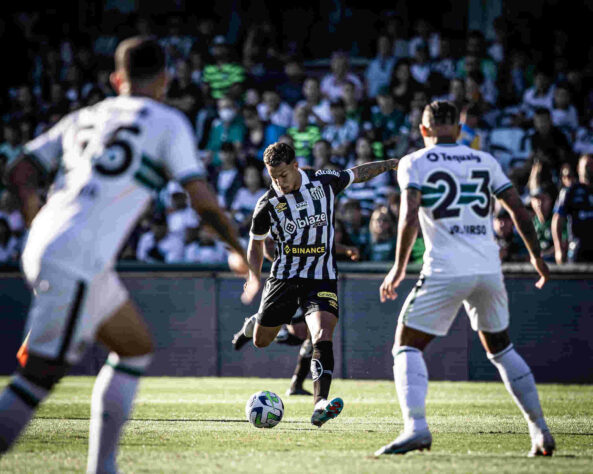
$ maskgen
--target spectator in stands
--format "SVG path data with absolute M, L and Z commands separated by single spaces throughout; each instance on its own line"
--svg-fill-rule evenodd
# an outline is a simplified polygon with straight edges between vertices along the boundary
M 578 164 L 578 181 L 569 188 L 562 189 L 556 205 L 552 222 L 552 230 L 554 242 L 556 263 L 561 264 L 567 261 L 574 262 L 593 262 L 593 214 L 593 155 L 587 154 L 580 157 Z M 568 222 L 570 242 L 563 233 L 563 229 Z
M 184 251 L 184 261 L 188 262 L 206 264 L 221 264 L 227 262 L 228 252 L 223 243 L 217 240 L 217 235 L 208 225 L 201 225 L 199 228 L 190 230 L 190 240 Z
M 367 250 L 366 259 L 370 261 L 393 261 L 395 256 L 396 238 L 395 240 L 397 226 L 393 215 L 389 211 L 386 205 L 375 208 L 371 216 L 369 225 L 370 235 L 370 241 Z
M 243 119 L 246 127 L 246 131 L 242 147 L 243 162 L 252 159 L 263 161 L 263 153 L 266 147 L 274 142 L 278 141 L 279 137 L 286 133 L 286 128 L 270 123 L 263 122 L 255 106 L 246 104 L 243 108 Z
M 389 38 L 392 45 L 392 54 L 397 60 L 409 57 L 409 43 L 405 36 L 402 18 L 398 16 L 390 16 L 385 23 L 385 33 Z
M 466 55 L 457 62 L 457 77 L 464 78 L 473 71 L 480 70 L 487 81 L 495 82 L 497 78 L 497 68 L 496 63 L 486 55 L 484 34 L 479 31 L 473 30 L 468 33 L 466 41 Z
M 277 89 L 283 100 L 287 102 L 292 107 L 302 100 L 304 100 L 303 89 L 303 85 L 304 72 L 301 63 L 294 59 L 286 61 L 284 68 L 284 74 L 285 78 L 283 82 L 279 85 Z
M 526 90 L 523 96 L 522 107 L 523 111 L 527 118 L 531 118 L 538 109 L 544 108 L 550 110 L 553 108 L 554 89 L 549 72 L 541 67 L 535 72 L 533 86 Z
M 576 154 L 580 155 L 584 154 L 593 153 L 593 119 L 586 125 L 578 128 L 573 146 L 573 150 Z
M 263 101 L 257 106 L 257 110 L 262 120 L 284 128 L 288 128 L 292 125 L 293 111 L 291 107 L 287 103 L 282 101 L 280 96 L 277 90 L 271 88 L 264 91 L 263 96 Z
M 308 121 L 322 127 L 327 123 L 331 122 L 331 114 L 329 101 L 322 97 L 318 79 L 314 77 L 307 77 L 303 84 L 303 94 L 305 99 L 297 103 L 297 106 L 307 106 L 308 114 Z
M 561 164 L 560 175 L 560 179 L 561 187 L 565 188 L 569 188 L 576 183 L 576 175 L 574 171 L 572 166 L 568 163 Z
M 503 262 L 519 262 L 528 261 L 528 254 L 519 236 L 514 231 L 512 219 L 506 210 L 500 208 L 495 215 L 493 223 L 493 229 L 495 234 L 495 238 L 500 248 L 500 257 Z
M 332 155 L 340 162 L 345 163 L 351 151 L 353 145 L 359 134 L 359 126 L 355 121 L 347 119 L 346 114 L 344 101 L 340 98 L 332 101 L 330 109 L 332 116 L 332 120 L 331 124 L 327 125 L 322 132 L 322 138 L 328 141 L 332 147 Z
M 466 98 L 468 102 L 480 104 L 485 111 L 496 104 L 498 93 L 494 82 L 486 80 L 485 75 L 478 69 L 469 71 L 465 78 L 465 82 Z M 468 65 L 472 64 L 469 60 Z
M 371 107 L 371 115 L 372 135 L 373 139 L 381 142 L 384 148 L 388 150 L 395 149 L 400 137 L 400 129 L 404 124 L 405 116 L 400 109 L 396 108 L 396 103 L 388 87 L 383 87 L 379 92 L 376 99 L 378 105 Z
M 9 223 L 4 217 L 0 216 L 0 263 L 13 262 L 18 261 L 19 248 L 18 241 L 12 234 Z
M 140 237 L 137 249 L 136 256 L 137 260 L 144 262 L 155 263 L 165 263 L 178 262 L 182 261 L 184 248 L 182 242 L 175 238 L 172 238 L 168 232 L 167 223 L 165 215 L 154 215 L 151 224 L 151 230 L 145 233 Z
M 15 237 L 20 238 L 25 232 L 25 222 L 20 209 L 20 204 L 17 195 L 8 190 L 3 190 L 0 196 L 0 216 L 5 218 L 8 222 L 12 233 Z
M 193 44 L 193 38 L 182 33 L 182 19 L 180 15 L 176 14 L 173 14 L 168 17 L 166 26 L 167 31 L 164 37 L 159 40 L 159 42 L 165 50 L 169 61 L 173 64 L 179 60 L 183 60 L 187 59 Z
M 531 148 L 534 153 L 541 152 L 551 160 L 549 164 L 557 174 L 562 163 L 567 162 L 572 163 L 573 160 L 571 147 L 565 135 L 557 127 L 553 126 L 550 111 L 545 108 L 539 108 L 535 110 L 533 118 L 534 132 L 531 138 Z
M 251 218 L 256 206 L 258 200 L 266 191 L 263 184 L 263 180 L 261 172 L 256 166 L 252 165 L 245 168 L 243 175 L 244 186 L 239 188 L 231 206 L 233 217 L 239 226 L 240 235 L 245 236 L 249 233 L 249 227 L 251 222 Z
M 409 105 L 415 92 L 422 89 L 422 86 L 411 76 L 410 69 L 410 61 L 403 59 L 398 61 L 394 69 L 390 85 L 391 92 L 395 99 L 396 105 L 399 109 L 406 113 L 409 111 Z
M 314 159 L 313 168 L 317 170 L 320 169 L 333 169 L 338 170 L 342 168 L 337 164 L 332 161 L 332 147 L 329 141 L 321 139 L 316 141 L 313 147 L 313 155 Z
M 343 193 L 343 200 L 357 200 L 360 204 L 363 217 L 368 219 L 376 205 L 385 204 L 390 182 L 390 177 L 388 173 L 384 173 L 366 182 L 352 183 Z M 348 166 L 358 166 L 375 160 L 372 149 L 371 142 L 365 137 L 360 137 L 356 142 L 355 162 Z
M 413 61 L 410 67 L 410 72 L 413 78 L 419 83 L 423 85 L 427 85 L 428 78 L 431 72 L 431 65 L 429 61 L 429 54 L 427 45 L 421 44 L 416 47 L 414 56 L 413 57 Z
M 2 132 L 3 141 L 0 145 L 0 156 L 3 156 L 7 165 L 16 159 L 22 152 L 22 146 L 17 127 L 14 121 L 3 123 Z
M 237 149 L 231 142 L 225 142 L 221 144 L 220 157 L 221 164 L 220 168 L 215 170 L 212 181 L 218 196 L 220 206 L 225 208 L 230 209 L 234 199 L 239 189 L 242 185 L 241 171 L 238 166 L 237 159 Z
M 201 88 L 192 81 L 191 71 L 189 63 L 184 60 L 179 60 L 176 64 L 176 76 L 170 83 L 167 93 L 167 103 L 172 106 L 182 111 L 187 117 L 194 126 L 195 126 L 197 114 L 202 105 L 202 93 Z
M 570 88 L 567 82 L 556 84 L 554 91 L 554 98 L 551 110 L 551 116 L 553 125 L 565 133 L 572 143 L 575 134 L 579 125 L 578 114 L 575 106 L 572 104 Z
M 212 123 L 206 148 L 212 153 L 212 163 L 217 166 L 220 162 L 218 154 L 221 149 L 221 145 L 226 142 L 232 143 L 239 149 L 244 140 L 246 131 L 242 116 L 239 113 L 237 105 L 230 97 L 224 97 L 218 100 L 217 108 L 218 110 L 218 118 Z
M 309 117 L 310 109 L 306 104 L 296 105 L 294 112 L 294 126 L 288 129 L 287 134 L 292 138 L 295 151 L 296 157 L 300 165 L 311 165 L 312 150 L 314 143 L 318 141 L 321 137 L 321 131 L 318 125 L 309 123 Z
M 445 96 L 438 97 L 433 100 L 446 100 L 454 103 L 458 110 L 462 110 L 466 103 L 465 81 L 460 78 L 452 78 L 449 83 L 449 92 Z
M 439 56 L 440 36 L 437 32 L 432 30 L 431 26 L 426 19 L 419 18 L 414 24 L 414 35 L 409 42 L 409 51 L 408 53 L 409 57 L 414 57 L 416 53 L 417 47 L 424 46 L 428 48 L 430 57 L 434 58 Z
M 507 23 L 503 17 L 496 17 L 492 23 L 494 34 L 494 38 L 489 43 L 487 50 L 488 55 L 499 65 L 504 59 L 508 41 L 507 28 Z
M 392 54 L 392 44 L 388 35 L 384 34 L 377 39 L 377 56 L 369 62 L 365 72 L 365 83 L 368 98 L 375 98 L 381 88 L 389 85 L 393 69 L 396 61 Z
M 204 63 L 203 56 L 199 49 L 194 48 L 190 51 L 188 65 L 189 66 L 191 82 L 199 86 L 203 83 L 202 82 Z
M 363 100 L 358 100 L 356 97 L 356 92 L 354 84 L 349 81 L 345 81 L 342 88 L 342 100 L 344 101 L 347 119 L 355 121 L 360 127 L 368 114 L 368 108 Z
M 474 104 L 464 107 L 461 111 L 460 117 L 461 131 L 458 139 L 458 143 L 468 146 L 473 149 L 480 150 L 484 149 L 487 133 L 481 121 L 481 110 L 478 104 Z
M 230 47 L 223 35 L 219 35 L 214 38 L 212 46 L 212 57 L 215 62 L 204 67 L 202 78 L 203 83 L 207 85 L 211 96 L 215 99 L 221 99 L 229 92 L 233 93 L 232 88 L 237 85 L 241 85 L 245 80 L 245 72 L 244 67 L 232 60 Z
M 354 199 L 346 199 L 341 205 L 341 210 L 340 214 L 344 232 L 343 241 L 358 248 L 361 254 L 365 254 L 367 246 L 370 240 L 370 235 L 368 227 L 365 223 L 360 202 Z
M 451 46 L 451 40 L 446 37 L 440 37 L 440 49 L 439 56 L 432 59 L 431 66 L 431 71 L 439 74 L 444 78 L 450 81 L 450 80 L 454 79 L 456 72 L 456 61 L 452 53 Z
M 363 85 L 358 76 L 350 71 L 349 57 L 346 52 L 337 51 L 332 54 L 330 64 L 331 72 L 322 79 L 320 88 L 322 93 L 331 101 L 340 97 L 342 93 L 342 87 L 345 81 L 352 82 L 355 86 L 357 98 L 361 98 L 363 93 Z
M 167 213 L 166 217 L 168 230 L 171 240 L 177 240 L 179 245 L 183 246 L 186 240 L 186 233 L 188 228 L 193 228 L 199 226 L 199 218 L 195 211 L 189 204 L 189 197 L 186 191 L 175 181 L 170 181 L 167 186 Z
M 542 252 L 542 255 L 546 261 L 554 261 L 554 245 L 552 233 L 552 220 L 554 205 L 558 192 L 556 188 L 551 182 L 540 187 L 535 187 L 530 190 L 530 203 L 535 215 L 533 222 L 538 238 Z

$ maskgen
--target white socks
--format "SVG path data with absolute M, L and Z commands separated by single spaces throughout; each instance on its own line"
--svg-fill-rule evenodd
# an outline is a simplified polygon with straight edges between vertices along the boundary
M 125 423 L 131 411 L 140 376 L 144 373 L 150 362 L 151 355 L 121 358 L 112 352 L 98 375 L 94 387 L 92 397 L 87 473 L 117 473 L 116 463 L 117 449 L 122 427 Z
M 0 454 L 8 450 L 16 440 L 21 432 L 31 419 L 39 403 L 47 397 L 49 391 L 32 383 L 21 375 L 17 374 L 13 378 L 11 382 L 4 390 L 0 396 Z
M 534 378 L 529 367 L 523 359 L 514 349 L 511 343 L 507 348 L 496 354 L 487 354 L 488 358 L 498 370 L 506 388 L 512 396 L 515 402 L 519 407 L 528 423 L 530 432 L 532 439 L 537 434 L 548 430 L 540 403 Z
M 404 422 L 404 432 L 410 432 L 427 431 L 428 427 L 425 416 L 425 403 L 428 385 L 428 375 L 426 365 L 422 353 L 419 349 L 408 346 L 401 346 L 394 349 L 394 377 L 396 389 Z

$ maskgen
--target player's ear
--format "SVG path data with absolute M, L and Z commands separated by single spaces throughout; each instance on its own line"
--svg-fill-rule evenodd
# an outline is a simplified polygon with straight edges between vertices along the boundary
M 430 132 L 428 128 L 427 128 L 422 124 L 420 124 L 419 127 L 421 134 L 423 137 L 427 137 L 430 136 Z
M 111 73 L 109 77 L 110 83 L 114 90 L 119 94 L 123 80 L 121 73 L 117 71 L 115 71 Z

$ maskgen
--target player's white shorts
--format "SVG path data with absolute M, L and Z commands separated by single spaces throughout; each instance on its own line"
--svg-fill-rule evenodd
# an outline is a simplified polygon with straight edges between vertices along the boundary
M 416 285 L 407 298 L 403 306 L 398 320 L 406 326 L 432 335 L 443 336 L 447 334 L 462 304 L 463 304 L 470 320 L 472 329 L 476 331 L 497 332 L 505 330 L 509 324 L 508 297 L 501 272 L 490 274 L 468 275 L 461 276 L 421 275 Z
M 34 282 L 30 281 L 33 287 L 33 297 L 27 321 L 26 331 L 29 335 L 27 345 L 28 352 L 57 361 L 74 364 L 79 361 L 89 344 L 93 342 L 98 327 L 128 299 L 128 293 L 113 270 L 107 270 L 86 281 L 66 270 L 44 264 Z

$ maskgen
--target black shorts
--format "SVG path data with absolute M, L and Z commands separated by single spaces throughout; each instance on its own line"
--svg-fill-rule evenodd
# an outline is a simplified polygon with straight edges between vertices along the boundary
M 290 323 L 293 316 L 299 307 L 302 308 L 304 316 L 319 311 L 325 311 L 339 317 L 339 308 L 337 294 L 337 280 L 320 280 L 295 278 L 287 279 L 277 279 L 270 276 L 266 281 L 257 318 L 259 324 L 266 327 L 274 327 Z

